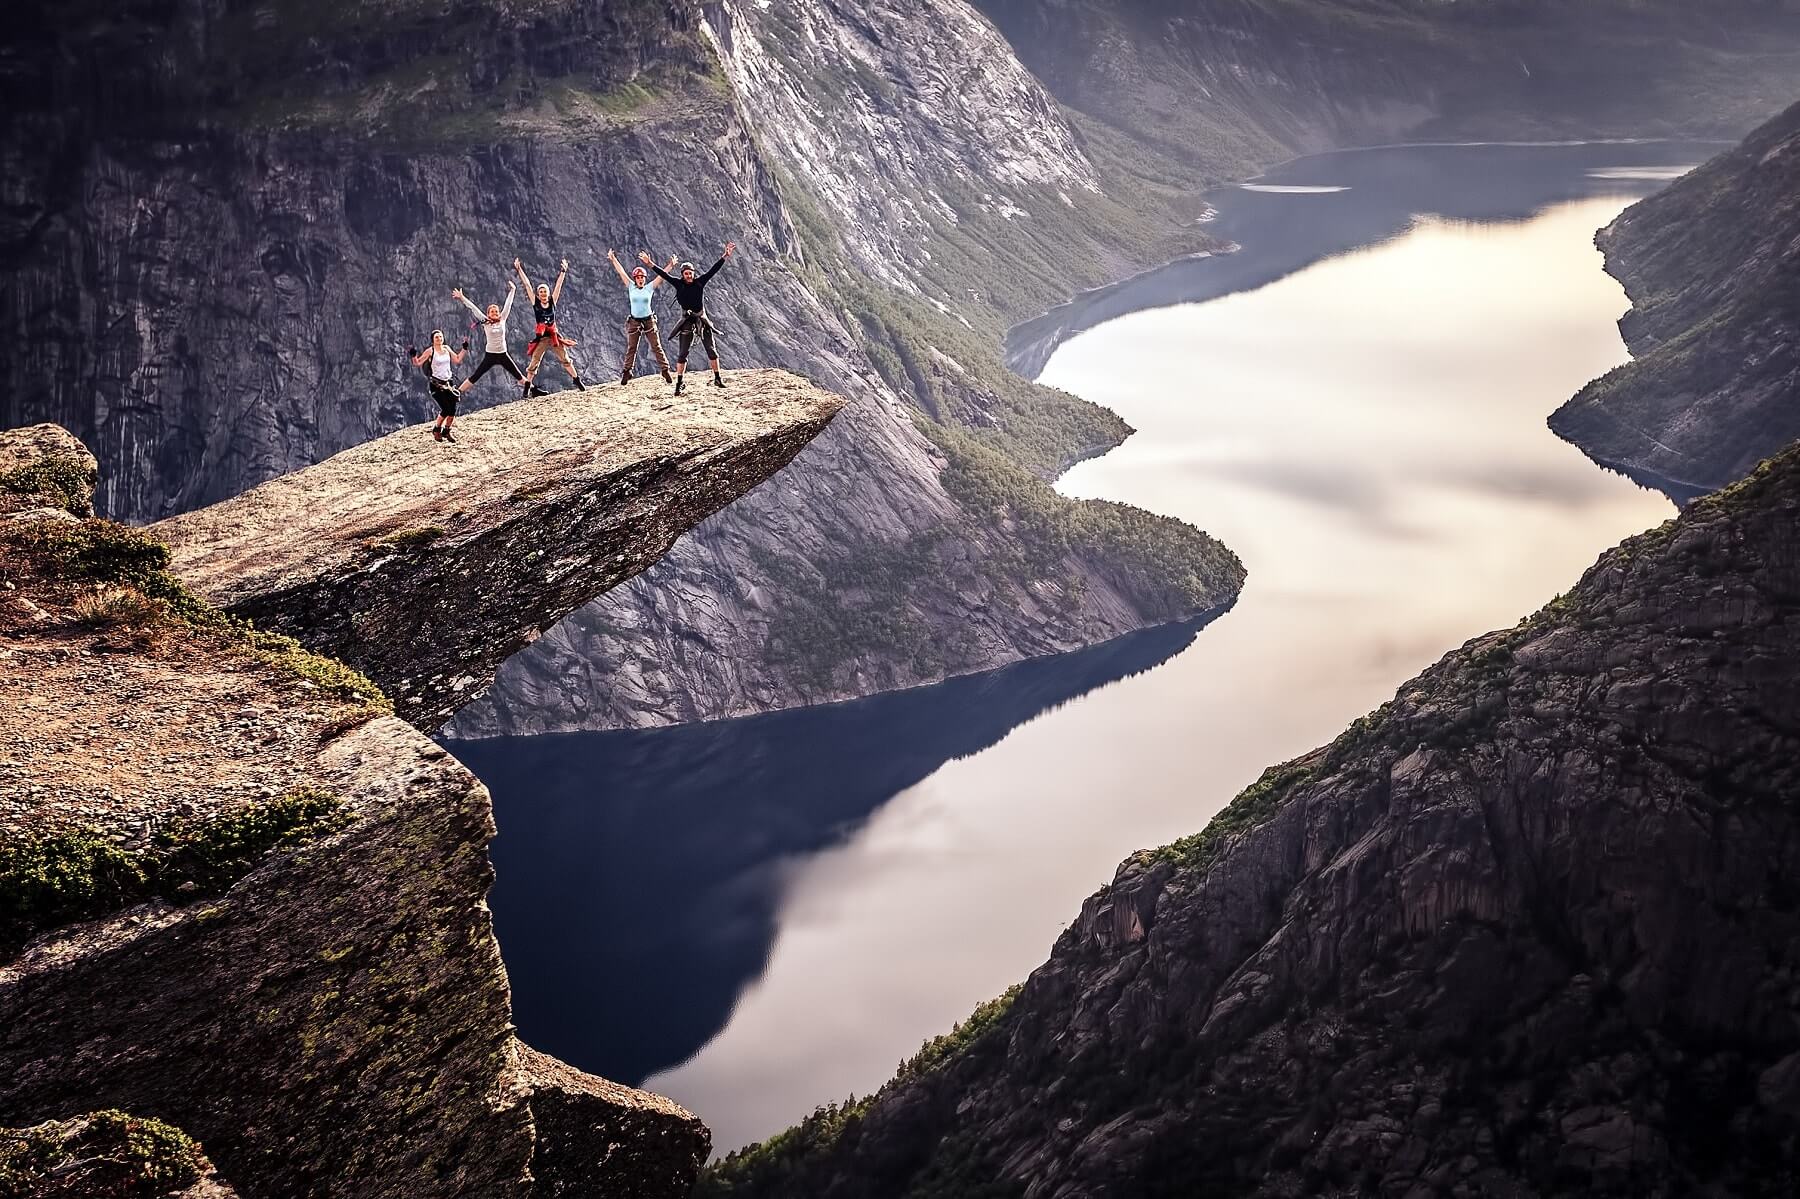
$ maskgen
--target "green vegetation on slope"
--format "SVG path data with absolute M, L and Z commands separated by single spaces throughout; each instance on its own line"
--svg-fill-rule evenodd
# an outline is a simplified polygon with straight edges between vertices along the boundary
M 92 514 L 91 497 L 97 475 L 96 468 L 89 463 L 67 455 L 52 455 L 0 474 L 0 491 L 17 496 L 40 496 L 55 500 L 59 506 L 77 516 L 86 517 Z
M 735 1151 L 705 1172 L 696 1191 L 697 1199 L 716 1199 L 739 1192 L 768 1193 L 796 1163 L 854 1133 L 875 1102 L 892 1089 L 936 1073 L 999 1027 L 1022 989 L 1016 984 L 998 997 L 978 1005 L 971 1015 L 947 1033 L 925 1041 L 918 1053 L 900 1064 L 893 1078 L 873 1095 L 821 1106 L 794 1127 L 755 1145 Z
M 343 827 L 347 820 L 340 797 L 319 789 L 302 789 L 280 798 L 207 819 L 179 820 L 152 834 L 145 849 L 124 849 L 98 829 L 16 839 L 0 847 L 0 956 L 9 956 L 39 933 L 68 924 L 98 918 L 153 898 L 182 903 L 220 895 L 274 850 L 294 846 Z
M 128 620 L 151 639 L 165 629 L 183 629 L 202 635 L 224 647 L 241 649 L 339 699 L 361 705 L 368 715 L 392 713 L 391 703 L 376 684 L 344 663 L 310 652 L 290 637 L 259 630 L 246 621 L 226 615 L 193 593 L 168 568 L 169 548 L 145 532 L 103 518 L 77 521 L 32 520 L 9 530 L 0 539 L 0 560 L 36 587 L 55 589 L 78 617 Z
M 117 1199 L 149 1199 L 179 1193 L 198 1181 L 208 1168 L 199 1144 L 176 1126 L 110 1108 L 73 1119 L 18 1130 L 0 1129 L 0 1199 L 76 1199 L 80 1196 L 108 1196 Z

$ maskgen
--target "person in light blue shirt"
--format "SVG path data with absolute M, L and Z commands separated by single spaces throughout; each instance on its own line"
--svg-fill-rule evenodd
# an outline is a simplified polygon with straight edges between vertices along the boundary
M 663 282 L 660 277 L 652 279 L 642 267 L 637 268 L 628 276 L 614 251 L 609 250 L 608 257 L 622 283 L 626 286 L 631 309 L 625 323 L 626 341 L 620 384 L 628 384 L 631 380 L 640 340 L 647 337 L 665 383 L 673 382 L 667 357 L 659 335 L 653 304 L 655 289 Z

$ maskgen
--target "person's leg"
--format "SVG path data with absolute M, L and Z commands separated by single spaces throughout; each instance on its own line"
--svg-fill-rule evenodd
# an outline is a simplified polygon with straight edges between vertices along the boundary
M 628 383 L 631 379 L 637 356 L 639 343 L 642 333 L 640 322 L 635 318 L 627 318 L 625 323 L 626 345 L 621 368 L 621 384 Z
M 648 322 L 647 333 L 652 352 L 660 370 L 663 381 L 667 383 L 672 381 L 670 365 L 658 331 L 656 320 L 653 316 Z
M 677 346 L 676 365 L 676 395 L 681 394 L 685 383 L 685 373 L 694 335 L 693 323 L 691 319 L 684 318 L 676 331 Z
M 579 386 L 579 373 L 573 362 L 572 357 L 565 346 L 557 344 L 552 347 L 559 360 L 571 378 Z
M 713 385 L 721 388 L 725 387 L 717 351 L 714 330 L 709 321 L 702 323 L 701 335 L 703 344 L 708 356 L 713 377 L 712 381 Z
M 461 386 L 460 393 L 465 393 L 483 377 L 496 363 L 497 356 L 488 352 L 474 370 Z
M 551 343 L 546 339 L 532 342 L 528 348 L 528 357 L 524 380 L 528 384 L 533 383 L 546 353 L 551 347 Z

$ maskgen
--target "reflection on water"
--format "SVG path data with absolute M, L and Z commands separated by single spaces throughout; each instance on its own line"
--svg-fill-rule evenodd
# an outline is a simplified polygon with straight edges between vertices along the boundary
M 637 1077 L 701 1114 L 725 1150 L 785 1126 L 820 1102 L 874 1089 L 902 1057 L 1038 965 L 1061 925 L 1127 853 L 1195 831 L 1264 767 L 1323 743 L 1449 647 L 1519 618 L 1567 587 L 1604 547 L 1671 514 L 1669 501 L 1595 467 L 1545 429 L 1544 417 L 1585 382 L 1626 358 L 1614 323 L 1627 304 L 1590 243 L 1594 231 L 1655 181 L 1594 175 L 1695 160 L 1685 147 L 1438 148 L 1331 155 L 1290 164 L 1261 182 L 1341 193 L 1222 191 L 1214 200 L 1242 253 L 1182 263 L 1063 311 L 1032 344 L 1055 344 L 1043 380 L 1117 409 L 1140 432 L 1117 451 L 1074 468 L 1060 486 L 1181 516 L 1218 534 L 1245 559 L 1250 580 L 1236 607 L 1199 638 L 1130 642 L 1131 664 L 1096 650 L 1086 677 L 1061 677 L 1076 661 L 1037 664 L 915 694 L 720 726 L 457 747 L 495 787 L 499 813 L 497 916 L 526 1037 L 588 1069 Z
M 1651 143 L 1394 147 L 1311 156 L 1289 162 L 1242 186 L 1224 189 L 1213 199 L 1219 214 L 1207 227 L 1208 234 L 1245 247 L 1249 252 L 1180 260 L 1119 285 L 1093 291 L 1011 331 L 1007 344 L 1009 363 L 1022 374 L 1037 378 L 1058 346 L 1071 337 L 1104 322 L 1143 309 L 1212 299 L 1265 285 L 1331 255 L 1380 242 L 1404 232 L 1417 213 L 1487 223 L 1521 220 L 1552 204 L 1584 198 L 1646 194 L 1722 148 L 1722 143 Z M 1295 203 L 1256 203 L 1256 195 L 1299 197 Z
M 534 1047 L 632 1085 L 691 1056 L 723 1024 L 742 989 L 763 971 L 774 939 L 786 877 L 794 861 L 849 839 L 879 805 L 952 760 L 991 746 L 1018 724 L 1108 683 L 1151 669 L 1188 647 L 1205 619 L 1137 633 L 1094 648 L 858 703 L 654 731 L 550 735 L 451 743 L 454 750 L 492 789 L 502 833 L 492 848 L 498 876 L 491 901 L 514 988 L 515 1017 Z

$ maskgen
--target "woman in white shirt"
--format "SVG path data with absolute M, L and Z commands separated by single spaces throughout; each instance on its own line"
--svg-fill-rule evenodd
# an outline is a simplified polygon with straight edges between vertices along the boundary
M 507 372 L 525 388 L 526 384 L 523 373 L 511 357 L 508 347 L 507 319 L 515 291 L 514 285 L 509 281 L 504 305 L 489 305 L 485 314 L 470 301 L 459 288 L 452 291 L 453 297 L 465 306 L 483 328 L 485 343 L 485 352 L 481 362 L 460 387 L 464 393 L 491 369 L 497 367 Z
M 411 355 L 414 366 L 426 366 L 429 362 L 428 379 L 430 391 L 440 408 L 440 413 L 432 428 L 433 439 L 455 441 L 450 429 L 455 419 L 458 400 L 461 394 L 455 386 L 452 376 L 452 366 L 462 364 L 470 343 L 465 339 L 461 349 L 452 351 L 445 342 L 442 330 L 433 330 L 430 345 L 422 352 Z

